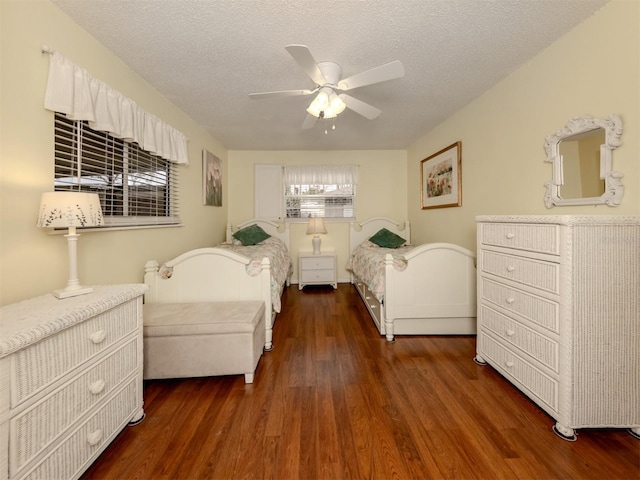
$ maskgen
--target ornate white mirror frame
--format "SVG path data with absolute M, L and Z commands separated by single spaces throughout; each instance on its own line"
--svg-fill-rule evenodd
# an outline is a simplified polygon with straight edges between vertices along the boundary
M 551 135 L 547 136 L 545 141 L 546 161 L 553 165 L 552 181 L 545 183 L 546 189 L 544 200 L 547 208 L 563 205 L 591 205 L 606 204 L 610 206 L 616 206 L 620 204 L 624 193 L 624 188 L 621 182 L 622 174 L 612 170 L 612 150 L 621 145 L 622 122 L 618 114 L 612 114 L 605 119 L 599 119 L 588 116 L 580 116 L 572 118 L 564 128 Z M 591 133 L 596 134 L 601 128 L 604 132 L 605 142 L 600 145 L 599 157 L 600 163 L 599 179 L 604 181 L 604 192 L 601 196 L 568 198 L 561 198 L 561 188 L 565 183 L 565 177 L 568 173 L 563 165 L 564 159 L 561 153 L 561 143 L 578 139 Z

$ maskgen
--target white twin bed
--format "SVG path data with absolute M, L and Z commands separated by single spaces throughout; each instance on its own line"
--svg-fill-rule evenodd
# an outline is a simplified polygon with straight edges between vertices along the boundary
M 195 249 L 187 252 L 161 265 L 155 260 L 148 261 L 145 266 L 144 283 L 150 287 L 145 296 L 145 302 L 182 303 L 253 300 L 265 301 L 265 327 L 266 331 L 265 350 L 272 350 L 273 328 L 276 314 L 280 312 L 280 300 L 285 285 L 289 285 L 291 269 L 289 228 L 287 224 L 281 225 L 268 221 L 253 219 L 235 227 L 227 226 L 227 241 L 215 247 Z M 255 246 L 242 246 L 234 242 L 233 235 L 236 231 L 252 225 L 258 225 L 271 237 Z
M 463 335 L 476 333 L 476 279 L 475 256 L 471 251 L 450 243 L 435 243 L 412 246 L 409 222 L 399 225 L 390 219 L 377 216 L 361 223 L 352 223 L 350 230 L 350 259 L 347 267 L 350 271 L 352 281 L 363 300 L 379 332 L 390 341 L 394 341 L 394 335 Z M 380 247 L 368 241 L 383 227 L 404 238 L 409 245 L 393 249 Z

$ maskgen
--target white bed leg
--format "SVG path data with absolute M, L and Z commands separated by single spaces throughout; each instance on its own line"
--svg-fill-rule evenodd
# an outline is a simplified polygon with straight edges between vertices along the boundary
M 272 344 L 273 336 L 273 330 L 270 328 L 266 330 L 265 346 L 264 349 L 265 351 L 269 351 L 273 350 L 273 342 Z
M 246 384 L 250 384 L 253 383 L 254 379 L 254 374 L 253 372 L 251 373 L 246 373 L 244 374 L 245 382 Z

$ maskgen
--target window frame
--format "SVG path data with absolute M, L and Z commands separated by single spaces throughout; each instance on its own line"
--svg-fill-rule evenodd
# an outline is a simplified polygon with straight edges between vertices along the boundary
M 54 191 L 81 191 L 99 194 L 105 222 L 105 227 L 92 227 L 100 229 L 144 228 L 181 226 L 178 198 L 179 170 L 177 164 L 146 151 L 135 142 L 129 142 L 105 132 L 93 129 L 87 121 L 68 119 L 65 115 L 56 112 L 54 116 Z M 156 214 L 136 214 L 135 211 Z M 127 185 L 122 184 L 126 175 Z M 90 169 L 90 174 L 82 173 Z

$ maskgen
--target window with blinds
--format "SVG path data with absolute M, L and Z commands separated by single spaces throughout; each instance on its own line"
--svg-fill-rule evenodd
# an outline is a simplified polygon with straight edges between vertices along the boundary
M 355 189 L 354 185 L 340 185 L 336 184 L 322 185 L 296 184 L 298 185 L 286 185 L 285 196 L 286 219 L 314 217 L 335 218 L 354 218 L 354 207 Z
M 139 226 L 179 224 L 178 205 L 178 170 L 175 164 L 140 148 L 137 143 L 130 143 L 112 136 L 107 133 L 91 129 L 86 121 L 78 121 L 70 120 L 63 115 L 55 113 L 55 191 L 81 191 L 99 194 L 106 226 Z

